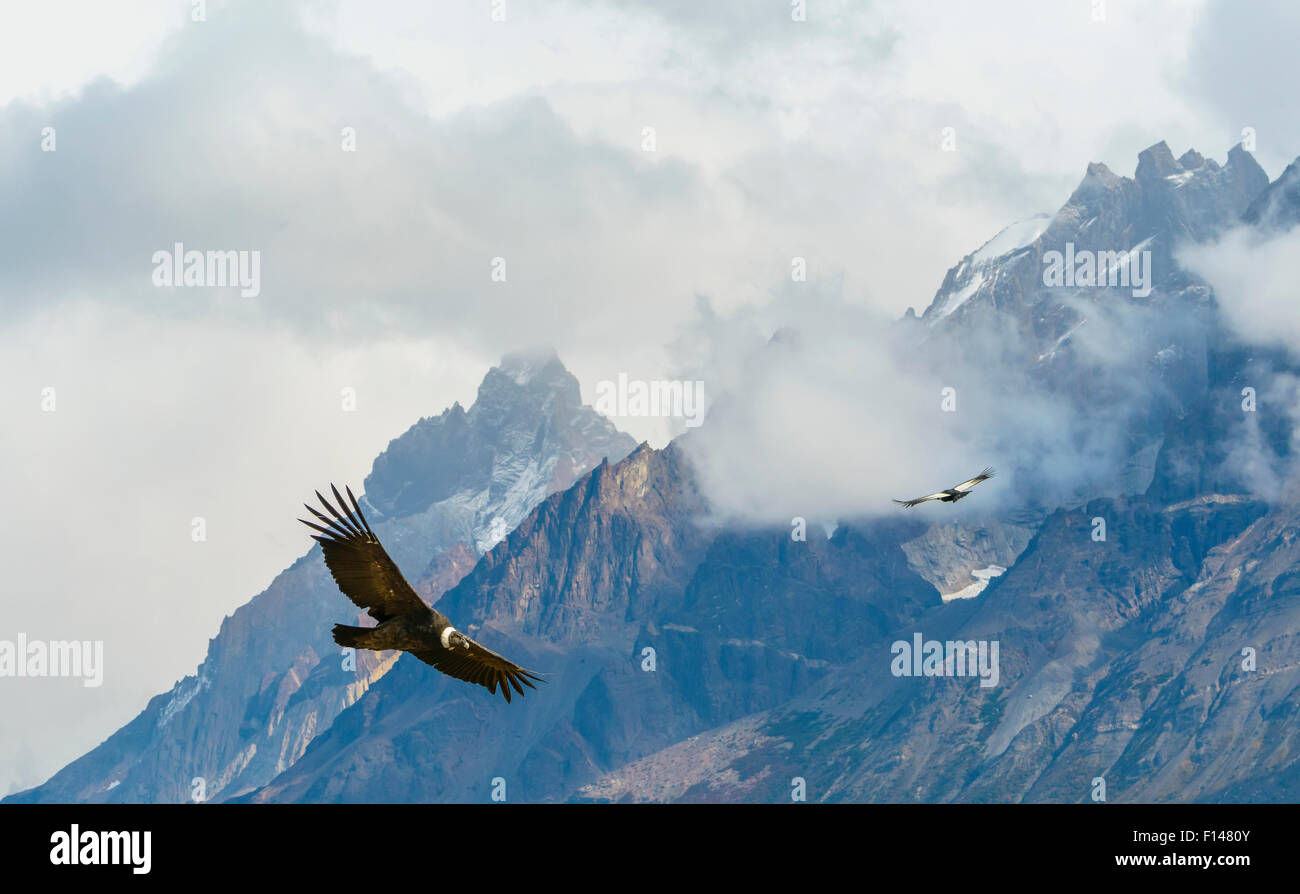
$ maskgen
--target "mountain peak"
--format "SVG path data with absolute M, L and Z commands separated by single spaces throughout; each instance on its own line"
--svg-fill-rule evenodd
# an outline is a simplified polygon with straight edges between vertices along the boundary
M 1280 176 L 1252 201 L 1242 216 L 1246 222 L 1263 225 L 1285 230 L 1300 224 L 1300 156 L 1285 169 Z M 1248 155 L 1245 150 L 1241 150 L 1242 155 Z
M 1139 153 L 1139 160 L 1135 176 L 1138 181 L 1145 181 L 1175 175 L 1183 172 L 1183 168 L 1175 158 L 1166 142 L 1163 140 Z
M 543 392 L 556 395 L 563 405 L 575 408 L 581 406 L 580 384 L 564 365 L 552 347 L 541 347 L 510 353 L 504 356 L 498 365 L 490 369 L 479 386 L 477 401 L 492 404 L 503 402 L 516 403 L 522 393 Z
M 624 456 L 635 442 L 582 403 L 579 383 L 551 348 L 539 348 L 507 354 L 498 365 L 486 371 L 470 409 L 456 408 L 437 417 L 424 418 L 392 442 L 377 459 L 364 487 L 368 497 L 383 513 L 403 517 L 426 511 L 434 503 L 487 489 L 508 490 L 529 467 L 529 481 L 519 485 L 521 492 L 547 485 L 553 470 L 560 485 L 607 455 Z
M 499 370 L 512 378 L 517 384 L 526 385 L 552 371 L 556 368 L 568 374 L 554 348 L 548 345 L 544 345 L 505 354 L 495 369 Z
M 1247 160 L 1254 164 L 1253 155 L 1239 142 L 1230 148 L 1228 155 L 1228 164 L 1232 165 L 1236 163 L 1240 163 Z
M 1093 162 L 1088 165 L 1085 175 L 1076 192 L 1083 190 L 1087 187 L 1095 188 L 1114 189 L 1121 184 L 1122 178 L 1111 171 L 1108 166 L 1100 162 Z
M 1203 241 L 1235 222 L 1268 185 L 1267 174 L 1241 145 L 1232 149 L 1225 167 L 1189 148 L 1177 160 L 1164 140 L 1141 151 L 1134 177 L 1119 176 L 1103 163 L 1093 162 L 1069 199 L 1053 216 L 1037 216 L 1011 225 L 951 268 L 922 318 L 930 324 L 954 317 L 967 321 L 982 308 L 1016 319 L 1039 358 L 1052 357 L 1059 342 L 1078 322 L 1073 313 L 1059 313 L 1060 304 L 1045 289 L 1043 262 L 1047 251 L 1063 251 L 1070 244 L 1103 251 L 1146 249 L 1154 239 L 1159 252 L 1182 240 Z M 1181 292 L 1184 288 L 1174 263 L 1160 263 L 1162 280 L 1153 287 Z M 1293 205 L 1300 209 L 1300 195 Z

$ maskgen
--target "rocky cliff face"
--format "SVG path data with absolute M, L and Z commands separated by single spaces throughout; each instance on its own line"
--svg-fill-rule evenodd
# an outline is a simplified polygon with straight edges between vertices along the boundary
M 1242 385 L 1262 387 L 1295 374 L 1294 358 L 1236 342 L 1220 321 L 1210 288 L 1178 269 L 1170 249 L 1181 241 L 1207 239 L 1243 220 L 1266 234 L 1292 226 L 1294 165 L 1267 189 L 1253 160 L 1236 148 L 1223 168 L 1191 151 L 1175 161 L 1162 143 L 1142 154 L 1135 179 L 1119 178 L 1097 164 L 1058 215 L 1006 233 L 952 270 L 926 315 L 934 339 L 1011 322 L 1023 338 L 1000 361 L 1022 364 L 1085 418 L 1106 404 L 1106 375 L 1071 348 L 1071 336 L 1088 318 L 1140 300 L 1111 289 L 1084 295 L 1043 288 L 1042 253 L 1063 247 L 1148 246 L 1154 253 L 1153 292 L 1126 319 L 1145 326 L 1136 356 L 1114 356 L 1112 363 L 1142 385 L 1145 414 L 1128 417 L 1129 463 L 1144 463 L 1145 473 L 1128 481 L 1130 495 L 1088 501 L 1041 515 L 1020 511 L 1015 528 L 990 526 L 976 554 L 970 533 L 937 524 L 903 546 L 913 566 L 946 595 L 965 569 L 998 555 L 1013 555 L 978 594 L 930 609 L 863 645 L 860 661 L 831 670 L 810 689 L 775 709 L 757 712 L 619 768 L 583 787 L 576 799 L 602 801 L 788 801 L 799 779 L 811 801 L 1091 801 L 1101 779 L 1109 801 L 1293 800 L 1300 786 L 1294 717 L 1300 709 L 1300 605 L 1295 586 L 1300 493 L 1295 481 L 1296 416 L 1277 400 L 1263 417 L 1241 410 Z M 1000 680 L 990 688 L 967 676 L 894 676 L 892 644 L 918 634 L 941 642 L 998 642 Z M 1260 462 L 1275 462 L 1281 480 L 1263 494 L 1251 479 Z M 1016 540 L 1033 531 L 1022 553 Z
M 1067 299 L 1042 284 L 1042 254 L 1076 239 L 1078 248 L 1152 250 L 1152 289 L 1139 319 L 1182 316 L 1137 344 L 1150 352 L 1123 370 L 1146 370 L 1151 410 L 1131 423 L 1130 458 L 1147 466 L 1127 479 L 1134 494 L 958 525 L 907 519 L 842 523 L 830 539 L 794 540 L 788 531 L 709 527 L 679 450 L 643 450 L 549 499 L 444 599 L 444 606 L 553 674 L 551 687 L 518 707 L 491 704 L 406 657 L 292 767 L 249 800 L 486 800 L 494 780 L 504 780 L 511 800 L 787 800 L 796 776 L 817 800 L 1085 800 L 1100 776 L 1116 801 L 1232 797 L 1292 768 L 1289 736 L 1272 725 L 1297 703 L 1290 650 L 1296 633 L 1284 554 L 1295 518 L 1251 497 L 1223 467 L 1224 446 L 1242 438 L 1247 418 L 1220 412 L 1213 427 L 1187 411 L 1215 401 L 1253 359 L 1213 331 L 1213 295 L 1174 264 L 1173 246 L 1230 227 L 1268 184 L 1252 158 L 1237 148 L 1223 168 L 1191 151 L 1176 160 L 1162 143 L 1142 154 L 1135 179 L 1120 178 L 1096 164 L 1059 214 L 1002 236 L 954 268 L 926 316 L 934 337 L 1011 320 L 1023 338 L 996 359 L 1018 364 L 1084 410 L 1108 398 L 1107 387 L 1078 388 L 1086 357 L 1071 350 L 1070 331 L 1116 300 L 1115 289 Z M 920 632 L 928 639 L 999 643 L 999 683 L 986 688 L 970 677 L 894 677 L 892 644 Z M 1267 593 L 1282 598 L 1266 618 L 1247 606 Z M 1247 646 L 1261 656 L 1255 672 L 1238 667 Z
M 360 651 L 351 665 L 328 633 L 335 622 L 354 623 L 361 614 L 340 594 L 314 548 L 249 603 L 224 621 L 197 673 L 151 701 L 138 718 L 38 788 L 11 797 L 12 801 L 180 802 L 199 794 L 213 800 L 257 788 L 292 766 L 309 744 L 392 667 L 397 656 Z M 418 591 L 431 603 L 457 582 L 546 495 L 567 488 L 579 474 L 608 458 L 622 458 L 635 443 L 581 402 L 578 383 L 552 353 L 510 355 L 486 376 L 469 411 L 457 405 L 438 416 L 423 419 L 394 441 L 376 461 L 362 498 L 377 534 Z
M 952 268 L 921 319 L 931 324 L 970 322 L 996 308 L 998 320 L 1012 319 L 1036 357 L 1060 348 L 1060 341 L 1079 321 L 1080 315 L 1062 307 L 1064 294 L 1092 294 L 1094 286 L 1051 287 L 1044 281 L 1044 256 L 1051 251 L 1080 253 L 1151 251 L 1151 286 L 1167 300 L 1192 284 L 1173 259 L 1173 251 L 1180 243 L 1205 241 L 1237 222 L 1253 201 L 1269 187 L 1268 177 L 1251 155 L 1238 146 L 1231 150 L 1223 167 L 1191 149 L 1177 160 L 1163 141 L 1141 152 L 1134 178 L 1117 176 L 1102 163 L 1091 164 L 1076 190 L 1054 216 L 1043 215 L 1012 225 Z M 1095 279 L 1131 279 L 1140 270 L 1115 270 L 1115 277 L 1106 277 L 1116 259 L 1104 257 L 1102 267 L 1093 269 Z M 1104 288 L 1108 300 L 1133 288 Z
M 1288 230 L 1300 224 L 1300 159 L 1287 167 L 1282 175 L 1254 199 L 1243 214 L 1243 220 L 1254 225 L 1267 227 L 1277 230 Z
M 1018 563 L 976 600 L 946 605 L 864 646 L 862 660 L 829 676 L 811 691 L 774 710 L 755 714 L 608 774 L 583 789 L 580 797 L 591 800 L 788 801 L 795 777 L 805 779 L 809 801 L 1089 801 L 1100 777 L 1111 801 L 1258 798 L 1285 799 L 1300 774 L 1293 719 L 1300 687 L 1300 606 L 1294 595 L 1296 511 L 1268 514 L 1263 504 L 1236 497 L 1208 496 L 1192 503 L 1158 507 L 1146 501 L 1103 501 L 1050 517 Z M 1000 683 L 985 689 L 972 677 L 894 677 L 890 643 L 919 631 L 929 640 L 1000 642 Z M 1109 520 L 1109 539 L 1098 543 L 1089 536 L 1096 517 Z M 1242 649 L 1255 649 L 1257 666 L 1244 670 Z
M 794 543 L 788 533 L 718 530 L 701 522 L 703 507 L 680 449 L 672 445 L 660 452 L 644 446 L 617 465 L 602 465 L 568 491 L 549 498 L 440 602 L 440 610 L 460 620 L 488 647 L 503 649 L 549 674 L 549 686 L 510 705 L 500 704 L 406 656 L 318 740 L 298 764 L 247 799 L 258 801 L 489 800 L 493 778 L 504 779 L 512 800 L 564 800 L 604 772 L 728 720 L 780 704 L 856 656 L 859 644 L 940 599 L 936 591 L 910 569 L 899 543 L 919 532 L 920 525 L 884 525 L 867 532 L 843 525 L 832 537 Z
M 953 267 L 924 317 L 900 323 L 899 337 L 1007 371 L 1007 381 L 1065 405 L 1080 425 L 1117 425 L 1106 487 L 1066 500 L 1006 500 L 1000 515 L 949 522 L 942 512 L 842 520 L 829 538 L 713 521 L 681 443 L 616 457 L 621 440 L 576 403 L 576 388 L 549 358 L 517 358 L 489 375 L 474 407 L 420 422 L 377 461 L 365 495 L 385 546 L 447 615 L 482 642 L 548 675 L 548 684 L 509 705 L 406 656 L 365 656 L 358 673 L 342 673 L 326 636 L 343 603 L 314 554 L 302 559 L 246 610 L 253 621 L 230 618 L 203 667 L 110 740 L 25 799 L 181 799 L 192 775 L 221 779 L 214 796 L 233 801 L 486 801 L 503 788 L 508 801 L 787 801 L 800 784 L 811 801 L 1086 801 L 1104 781 L 1107 800 L 1290 800 L 1300 793 L 1300 571 L 1300 496 L 1294 481 L 1295 413 L 1243 414 L 1239 389 L 1296 375 L 1293 359 L 1239 343 L 1221 324 L 1210 287 L 1177 267 L 1175 249 L 1245 221 L 1265 233 L 1287 225 L 1290 172 L 1270 187 L 1249 154 L 1234 148 L 1224 165 L 1158 144 L 1142 154 L 1132 179 L 1095 164 L 1060 212 L 1011 228 Z M 1070 245 L 1085 251 L 1151 251 L 1151 293 L 1045 285 L 1043 257 Z M 996 644 L 996 676 L 896 674 L 896 642 Z M 1290 471 L 1279 487 L 1262 494 L 1246 468 L 1258 456 Z M 1082 325 L 1118 333 L 1109 355 L 1075 348 Z M 1033 492 L 1032 470 L 1016 470 L 1017 490 Z

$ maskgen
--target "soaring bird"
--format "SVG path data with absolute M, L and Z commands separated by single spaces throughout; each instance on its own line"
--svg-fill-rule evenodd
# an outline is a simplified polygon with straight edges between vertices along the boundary
M 994 476 L 995 472 L 993 468 L 987 467 L 980 474 L 949 489 L 910 500 L 893 500 L 907 509 L 926 501 L 935 500 L 953 503 L 967 496 L 975 485 Z
M 511 687 L 521 695 L 525 693 L 521 685 L 534 688 L 532 681 L 543 681 L 540 676 L 485 648 L 454 628 L 447 617 L 424 603 L 403 576 L 370 527 L 349 487 L 345 488 L 351 508 L 332 484 L 331 489 L 343 515 L 317 490 L 316 494 L 330 518 L 306 503 L 307 510 L 325 526 L 297 519 L 320 533 L 311 535 L 320 543 L 326 564 L 342 593 L 379 623 L 375 628 L 364 628 L 336 624 L 332 631 L 335 642 L 346 647 L 380 650 L 395 649 L 406 651 L 451 677 L 484 686 L 494 695 L 499 687 L 505 701 L 511 702 Z

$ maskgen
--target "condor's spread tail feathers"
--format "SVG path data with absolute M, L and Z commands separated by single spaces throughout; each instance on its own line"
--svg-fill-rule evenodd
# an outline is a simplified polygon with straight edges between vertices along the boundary
M 366 644 L 369 635 L 373 632 L 373 628 L 365 628 L 336 624 L 332 629 L 333 639 L 338 645 L 353 648 L 366 648 Z

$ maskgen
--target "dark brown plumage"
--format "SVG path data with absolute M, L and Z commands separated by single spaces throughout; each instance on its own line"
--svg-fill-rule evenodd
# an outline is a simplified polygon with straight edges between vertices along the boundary
M 326 564 L 342 593 L 379 623 L 373 628 L 334 625 L 333 639 L 342 646 L 377 650 L 396 649 L 406 651 L 449 676 L 486 687 L 494 695 L 499 687 L 505 701 L 511 702 L 511 688 L 523 696 L 523 686 L 534 688 L 532 681 L 546 682 L 536 673 L 522 668 L 457 631 L 446 616 L 425 604 L 407 582 L 370 527 L 350 489 L 345 488 L 351 507 L 332 484 L 332 492 L 342 513 L 317 491 L 316 495 L 329 516 L 304 503 L 307 509 L 322 525 L 298 519 L 319 533 L 311 536 L 320 543 Z

